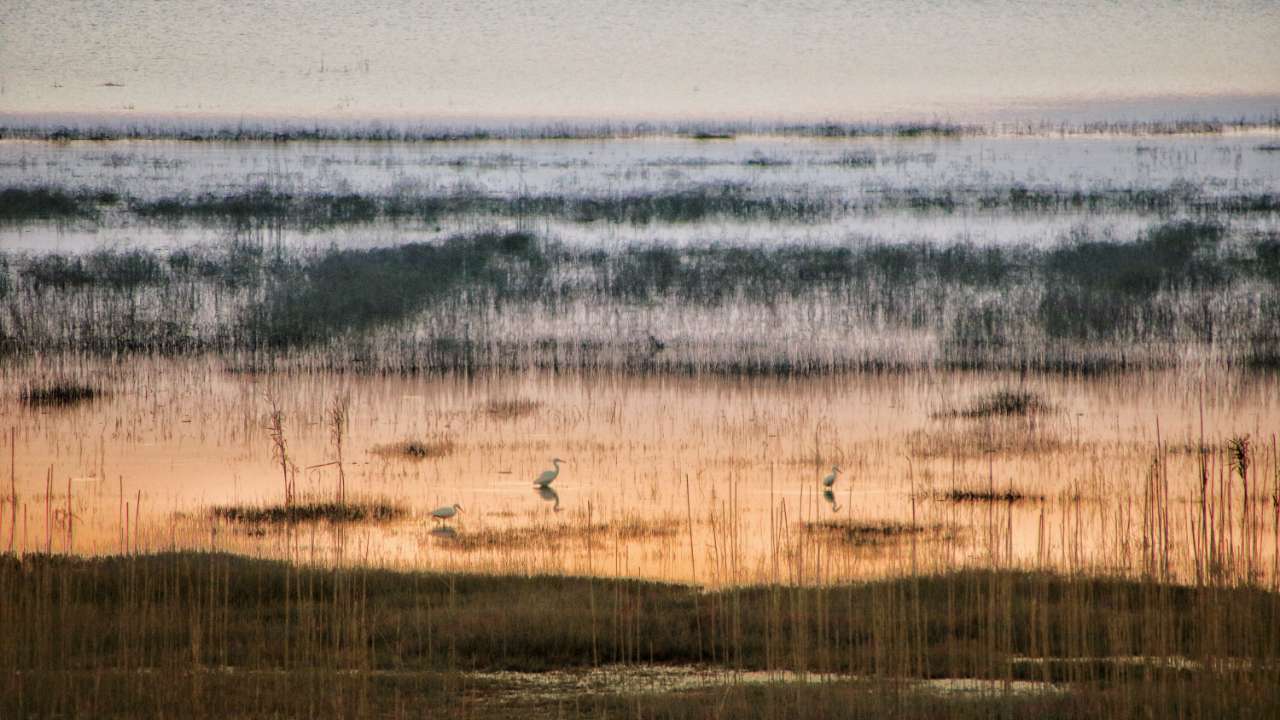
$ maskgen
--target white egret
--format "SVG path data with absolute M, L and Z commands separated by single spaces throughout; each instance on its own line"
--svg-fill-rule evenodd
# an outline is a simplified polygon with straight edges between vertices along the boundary
M 830 474 L 823 478 L 822 482 L 824 487 L 831 488 L 837 480 L 837 476 L 842 470 L 837 466 L 832 466 L 832 471 Z
M 560 464 L 565 461 L 555 457 L 552 461 L 555 469 L 545 471 L 534 481 L 536 486 L 546 488 L 557 478 L 560 471 Z
M 451 506 L 446 506 L 435 509 L 430 514 L 433 520 L 438 521 L 446 521 L 453 518 L 457 514 L 463 510 L 459 504 L 454 504 Z

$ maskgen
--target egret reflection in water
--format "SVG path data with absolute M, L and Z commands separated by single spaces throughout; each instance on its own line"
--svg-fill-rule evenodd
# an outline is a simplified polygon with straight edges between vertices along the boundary
M 838 512 L 842 509 L 838 504 L 835 496 L 832 490 L 827 489 L 823 491 L 823 499 L 830 505 L 833 512 Z
M 430 536 L 441 539 L 448 540 L 453 540 L 457 539 L 458 535 L 457 531 L 453 527 L 447 526 L 440 526 L 432 529 L 429 533 Z
M 554 502 L 553 512 L 561 512 L 560 502 L 560 498 L 557 492 L 549 486 L 539 486 L 535 488 L 536 494 L 543 500 L 549 502 Z

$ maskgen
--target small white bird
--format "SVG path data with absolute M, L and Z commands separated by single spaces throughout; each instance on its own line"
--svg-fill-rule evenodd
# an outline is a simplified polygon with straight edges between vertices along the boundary
M 837 479 L 837 476 L 841 471 L 838 466 L 833 466 L 830 474 L 823 478 L 822 482 L 825 487 L 829 488 L 833 486 Z
M 459 504 L 454 504 L 451 506 L 446 506 L 435 509 L 430 514 L 433 520 L 438 521 L 446 521 L 453 518 L 457 514 L 463 510 Z
M 551 461 L 555 469 L 544 471 L 534 482 L 536 486 L 545 488 L 549 486 L 558 476 L 560 469 L 559 465 L 563 462 L 560 458 L 555 458 Z

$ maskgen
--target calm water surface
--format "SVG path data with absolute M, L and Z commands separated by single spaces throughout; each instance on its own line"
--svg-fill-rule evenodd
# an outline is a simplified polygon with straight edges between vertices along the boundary
M 1269 500 L 1276 470 L 1274 429 L 1280 426 L 1280 384 L 1273 375 L 1157 372 L 1084 379 L 931 373 L 778 381 L 530 375 L 472 379 L 333 376 L 258 376 L 227 372 L 219 361 L 154 361 L 95 370 L 110 394 L 78 408 L 32 410 L 10 395 L 0 398 L 16 439 L 14 476 L 19 505 L 16 530 L 5 516 L 0 536 L 21 551 L 112 553 L 126 549 L 217 548 L 264 556 L 365 562 L 400 567 L 639 576 L 714 584 L 775 579 L 805 582 L 972 565 L 1073 568 L 1134 573 L 1143 571 L 1144 512 L 1156 457 L 1167 473 L 1170 553 L 1175 572 L 1186 579 L 1194 562 L 1193 523 L 1200 496 L 1200 441 L 1210 449 L 1213 485 L 1225 488 L 1219 518 L 1241 543 L 1242 488 L 1220 452 L 1228 438 L 1249 434 L 1255 445 L 1251 536 L 1270 574 L 1275 526 Z M 401 505 L 408 517 L 383 523 L 269 525 L 226 522 L 209 517 L 213 505 L 282 503 L 281 469 L 267 432 L 271 396 L 281 405 L 288 455 L 303 500 L 332 500 L 337 494 L 337 466 L 325 410 L 337 395 L 350 397 L 350 423 L 343 445 L 348 496 Z M 953 414 L 1001 387 L 1036 392 L 1049 406 L 1024 417 L 966 418 Z M 954 502 L 949 492 L 1012 491 L 1029 496 L 1018 502 Z M 567 460 L 551 492 L 538 493 L 531 482 L 556 456 Z M 384 446 L 408 440 L 439 444 L 422 459 L 387 452 Z M 465 511 L 443 530 L 427 517 L 432 508 L 455 503 Z M 824 496 L 820 480 L 834 463 L 844 469 L 830 496 Z M 524 412 L 494 412 L 497 403 L 522 400 Z M 70 538 L 61 512 L 69 503 L 73 517 Z M 23 367 L 23 375 L 52 369 Z

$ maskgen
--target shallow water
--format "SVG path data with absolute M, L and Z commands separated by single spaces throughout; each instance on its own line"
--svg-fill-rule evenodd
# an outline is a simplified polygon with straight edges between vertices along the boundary
M 1196 524 L 1200 505 L 1200 437 L 1211 450 L 1209 501 L 1233 571 L 1268 578 L 1274 571 L 1275 428 L 1280 427 L 1280 383 L 1275 376 L 1185 371 L 1133 373 L 1082 379 L 992 374 L 919 373 L 774 380 L 531 374 L 470 379 L 316 374 L 263 376 L 231 372 L 215 360 L 133 360 L 121 366 L 78 360 L 81 373 L 106 388 L 107 396 L 75 407 L 32 409 L 19 403 L 16 387 L 60 370 L 51 363 L 9 367 L 3 404 L 16 445 L 5 428 L 3 454 L 13 453 L 17 511 L 0 512 L 0 540 L 25 553 L 43 549 L 91 554 L 178 548 L 216 549 L 318 562 L 363 562 L 394 567 L 633 576 L 716 585 L 766 581 L 812 583 L 965 567 L 1030 567 L 1124 573 L 1165 572 L 1146 555 L 1152 542 L 1168 557 L 1170 575 L 1186 581 L 1205 565 Z M 209 516 L 214 505 L 264 505 L 284 502 L 282 471 L 266 430 L 273 396 L 283 414 L 287 452 L 300 500 L 333 500 L 338 493 L 336 457 L 325 412 L 337 396 L 349 397 L 349 425 L 342 441 L 347 498 L 385 501 L 405 508 L 408 517 L 386 523 L 237 523 Z M 951 415 L 1001 387 L 1034 392 L 1049 407 L 1025 416 L 968 418 Z M 1244 519 L 1243 487 L 1222 453 L 1226 439 L 1247 433 L 1254 441 L 1252 502 Z M 1160 457 L 1167 479 L 1164 530 L 1150 528 L 1153 459 Z M 554 456 L 567 460 L 548 494 L 531 483 Z M 1029 496 L 1014 502 L 954 501 L 947 494 L 1012 492 Z M 464 511 L 444 529 L 432 528 L 431 509 L 458 502 Z M 409 439 L 427 442 L 426 458 L 389 453 L 382 447 Z M 830 497 L 819 481 L 836 464 L 843 469 Z M 514 411 L 501 403 L 526 401 Z
M 519 219 L 520 225 L 578 248 L 606 248 L 632 244 L 828 244 L 909 240 L 986 245 L 1046 245 L 1075 233 L 1131 239 L 1168 216 L 1135 210 L 1030 212 L 1004 208 L 985 210 L 964 203 L 952 210 L 923 210 L 883 205 L 887 196 L 950 194 L 971 198 L 1015 187 L 1058 193 L 1134 190 L 1162 192 L 1192 188 L 1200 197 L 1280 193 L 1280 152 L 1258 150 L 1280 136 L 1276 131 L 1260 130 L 1213 135 L 1137 136 L 964 136 L 953 138 L 816 139 L 760 135 L 713 141 L 665 137 L 607 140 L 498 141 L 433 143 L 334 142 L 183 142 L 155 140 L 57 143 L 0 139 L 0 185 L 104 189 L 142 200 L 235 194 L 257 186 L 292 194 L 359 194 L 377 197 L 465 192 L 505 198 L 528 196 L 611 197 L 734 186 L 757 198 L 805 198 L 861 209 L 789 221 L 711 216 L 694 222 L 626 224 L 535 217 Z M 168 248 L 224 242 L 245 230 L 219 224 L 146 222 L 118 209 L 107 209 L 99 219 L 55 223 L 33 222 L 0 226 L 0 248 L 19 251 L 85 251 L 103 247 Z M 273 242 L 306 247 L 362 247 L 434 240 L 453 233 L 515 225 L 517 219 L 470 215 L 310 229 L 271 228 Z M 1220 217 L 1238 234 L 1277 230 L 1274 213 Z M 850 155 L 871 160 L 852 167 L 841 162 Z
M 849 196 L 885 189 L 983 189 L 1014 184 L 1057 189 L 1162 188 L 1185 182 L 1209 192 L 1274 192 L 1280 188 L 1280 153 L 1257 149 L 1278 138 L 1276 130 L 1262 129 L 1209 135 L 1132 136 L 1034 134 L 904 138 L 817 138 L 747 135 L 728 140 L 702 140 L 661 136 L 606 140 L 513 140 L 433 142 L 194 142 L 146 140 L 48 142 L 13 139 L 0 140 L 0 182 L 105 187 L 146 200 L 181 193 L 197 195 L 262 184 L 284 191 L 377 193 L 392 190 L 472 188 L 495 194 L 606 194 L 659 190 L 681 184 L 745 183 L 761 190 L 808 190 Z M 849 156 L 874 160 L 870 165 L 844 163 Z

